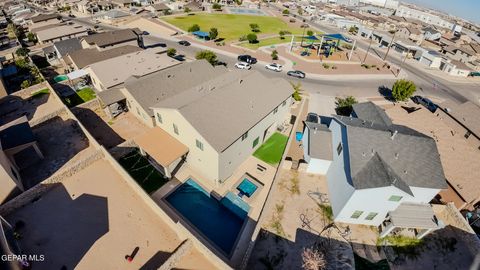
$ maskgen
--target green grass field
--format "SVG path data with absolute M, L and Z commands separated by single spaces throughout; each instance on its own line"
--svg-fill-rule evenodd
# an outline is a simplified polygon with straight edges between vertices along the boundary
M 223 38 L 227 41 L 233 41 L 238 40 L 240 36 L 251 33 L 249 23 L 255 23 L 259 25 L 260 31 L 257 35 L 262 34 L 277 34 L 282 30 L 289 31 L 294 34 L 298 34 L 302 33 L 303 29 L 296 27 L 292 27 L 280 19 L 275 17 L 263 16 L 242 15 L 226 14 L 196 14 L 194 15 L 190 15 L 170 17 L 162 18 L 167 22 L 172 24 L 186 31 L 194 24 L 199 24 L 201 31 L 207 32 L 214 27 L 218 29 L 219 33 L 218 38 Z
M 119 163 L 142 188 L 149 194 L 157 190 L 166 183 L 169 181 L 153 167 L 146 158 L 141 155 L 138 150 L 137 151 L 133 151 L 119 159 Z
M 272 165 L 276 165 L 280 162 L 286 145 L 288 140 L 288 137 L 280 133 L 276 132 L 263 144 L 255 151 L 253 155 L 258 158 Z
M 74 94 L 64 98 L 65 104 L 69 107 L 73 107 L 75 106 L 91 100 L 95 98 L 96 96 L 94 90 L 88 87 L 82 89 Z
M 290 43 L 291 41 L 291 36 L 286 36 L 283 40 L 279 37 L 275 37 L 258 40 L 260 42 L 252 44 L 247 42 L 239 44 L 241 46 L 249 49 L 253 49 L 255 50 L 259 48 L 259 47 L 275 45 L 275 44 Z M 295 37 L 294 40 L 299 42 L 301 41 L 301 37 Z

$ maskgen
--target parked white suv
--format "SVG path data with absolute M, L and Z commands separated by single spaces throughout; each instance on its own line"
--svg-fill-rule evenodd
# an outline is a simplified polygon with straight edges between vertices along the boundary
M 251 68 L 250 64 L 249 64 L 245 62 L 237 62 L 235 65 L 235 67 L 239 69 L 243 69 L 250 70 Z
M 278 72 L 281 72 L 282 70 L 282 66 L 276 63 L 271 63 L 273 64 L 269 64 L 265 66 L 266 69 Z

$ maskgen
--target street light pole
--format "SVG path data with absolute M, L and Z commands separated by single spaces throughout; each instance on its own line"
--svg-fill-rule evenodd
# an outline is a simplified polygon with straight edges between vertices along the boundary
M 370 50 L 373 39 L 374 32 L 372 29 L 372 33 L 370 39 L 369 45 L 366 52 L 365 56 L 362 62 L 362 64 L 364 64 L 367 58 L 368 54 Z
M 406 61 L 408 54 L 409 53 L 405 54 L 405 56 L 400 66 L 398 73 L 397 72 L 396 77 L 398 77 L 402 69 L 404 64 Z
M 305 26 L 305 20 L 304 18 L 302 23 L 303 31 L 301 42 L 301 47 L 303 46 L 303 42 L 305 34 L 306 27 Z
M 387 51 L 383 59 L 383 61 L 385 61 L 388 55 L 390 49 L 393 44 L 395 37 L 395 36 L 397 32 L 396 30 L 393 34 L 392 40 L 391 41 L 387 49 Z

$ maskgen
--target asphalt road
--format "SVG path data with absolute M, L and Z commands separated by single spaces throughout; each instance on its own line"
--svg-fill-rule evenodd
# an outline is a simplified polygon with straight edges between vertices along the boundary
M 391 87 L 395 80 L 379 79 L 359 80 L 319 79 L 314 79 L 310 78 L 300 79 L 289 77 L 284 73 L 278 73 L 266 70 L 263 66 L 258 65 L 254 65 L 253 69 L 257 70 L 268 77 L 282 77 L 294 82 L 300 81 L 304 90 L 311 92 L 330 96 L 345 95 L 351 95 L 359 97 L 379 96 L 378 88 L 382 86 Z M 478 98 L 480 94 L 480 84 L 463 84 L 453 83 L 436 77 L 408 64 L 404 64 L 403 69 L 407 74 L 409 79 L 415 82 L 418 90 L 417 94 L 435 97 L 441 99 L 450 99 L 457 102 L 464 102 L 470 99 L 478 104 Z M 177 53 L 193 59 L 197 51 L 202 49 L 193 45 L 188 47 L 180 45 L 176 42 L 149 35 L 144 37 L 144 44 L 147 45 L 162 43 L 169 47 L 177 48 Z M 64 16 L 65 19 L 70 19 L 93 29 L 95 25 L 99 25 L 103 30 L 113 30 L 117 28 L 115 27 L 103 24 L 96 24 L 90 20 L 90 17 L 84 18 L 71 18 Z M 325 32 L 341 32 L 339 29 L 326 25 L 310 22 L 311 26 Z M 234 57 L 222 54 L 217 54 L 220 61 L 226 62 L 229 68 L 232 68 L 236 61 Z M 391 53 L 386 60 L 398 66 L 401 66 L 401 60 L 395 57 Z M 366 50 L 368 45 L 365 41 L 357 40 L 357 46 L 362 49 Z M 384 53 L 373 46 L 371 51 L 382 56 Z

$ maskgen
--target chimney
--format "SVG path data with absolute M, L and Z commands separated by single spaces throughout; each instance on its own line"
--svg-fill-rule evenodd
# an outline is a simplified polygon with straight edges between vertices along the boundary
M 396 129 L 395 131 L 393 131 L 391 136 L 391 140 L 394 140 L 394 138 L 398 132 Z

